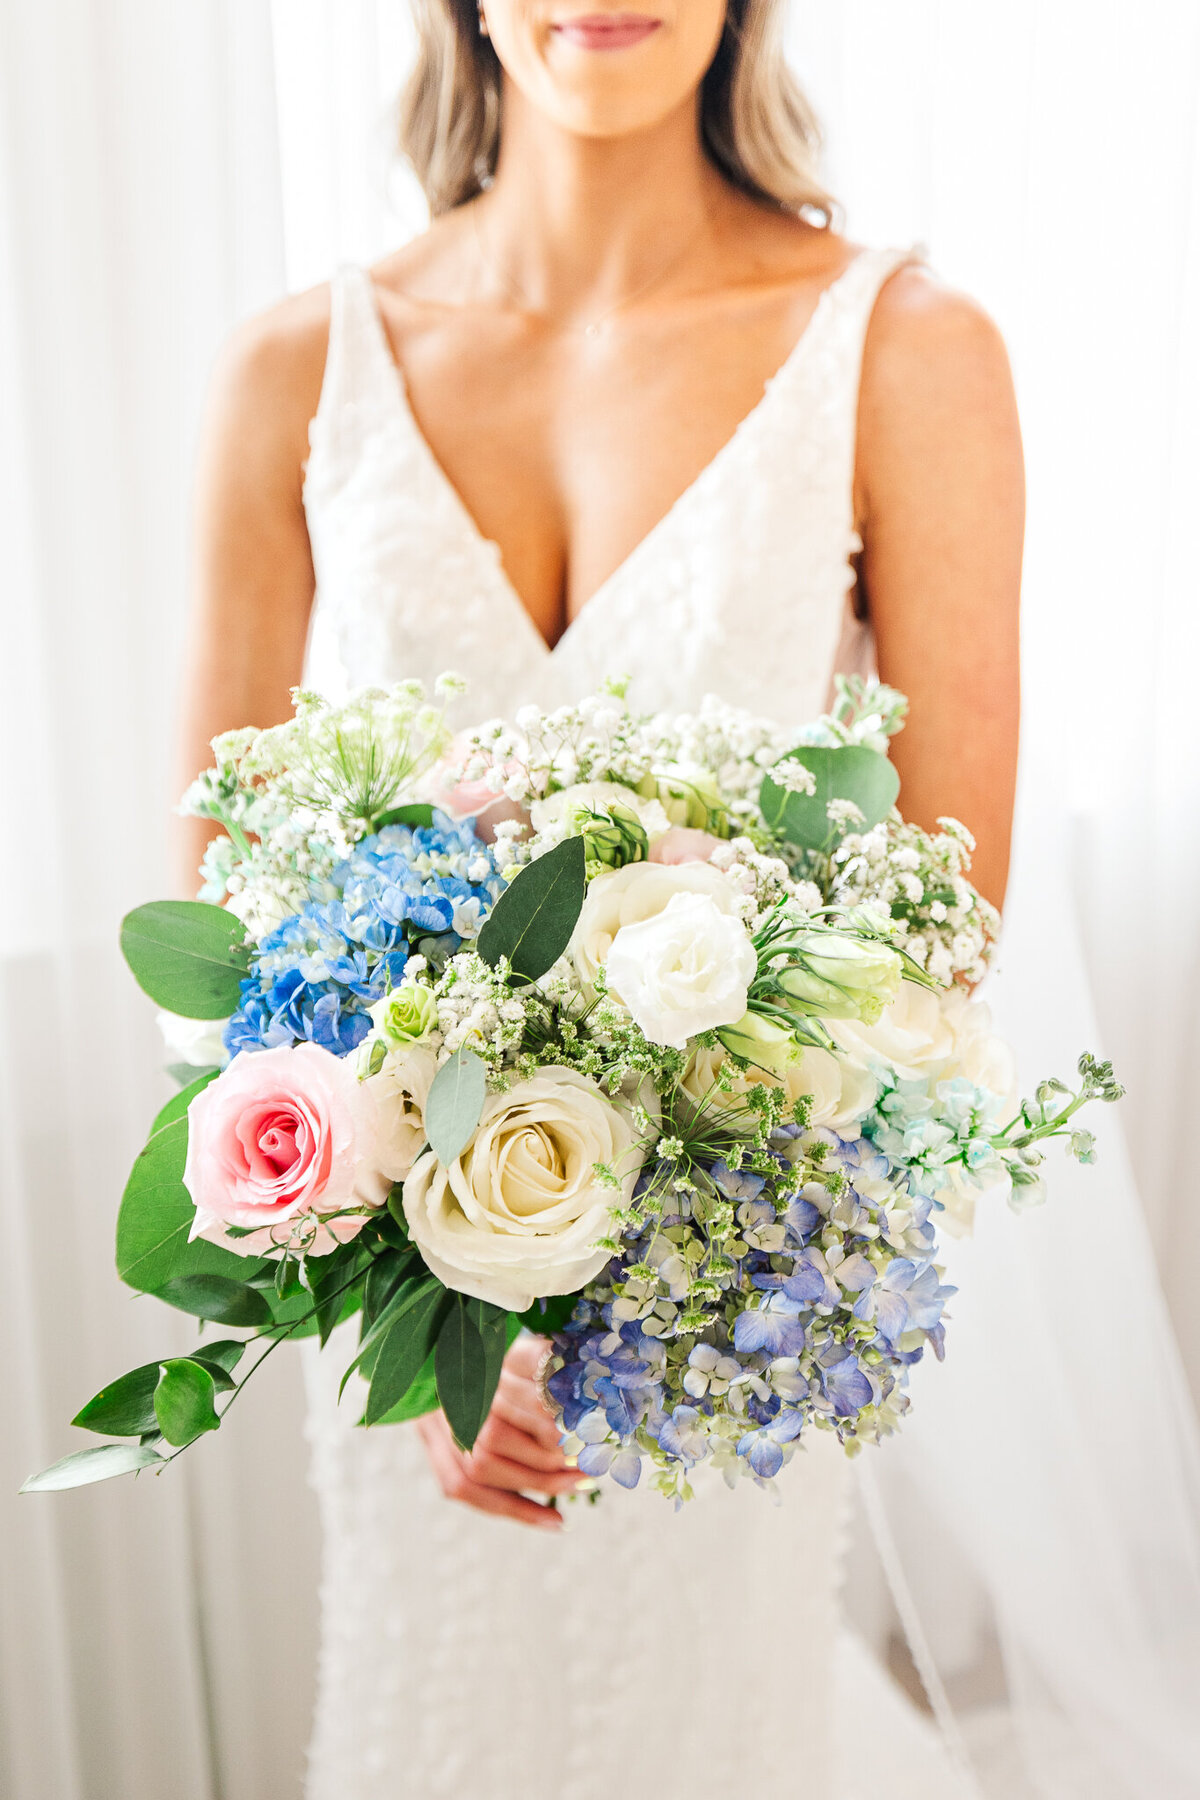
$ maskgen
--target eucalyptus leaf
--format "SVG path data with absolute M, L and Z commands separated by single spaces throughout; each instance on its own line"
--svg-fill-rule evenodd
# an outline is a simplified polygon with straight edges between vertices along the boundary
M 182 1179 L 187 1154 L 188 1128 L 187 1117 L 178 1117 L 153 1134 L 135 1162 L 123 1195 L 117 1225 L 117 1270 L 123 1281 L 142 1291 L 159 1291 L 178 1277 L 203 1273 L 222 1274 L 233 1280 L 246 1281 L 263 1266 L 261 1259 L 241 1257 L 199 1238 L 188 1241 L 196 1210 Z
M 374 1360 L 364 1418 L 368 1425 L 377 1423 L 402 1400 L 419 1373 L 428 1355 L 444 1311 L 445 1291 L 439 1287 L 426 1290 L 417 1302 L 394 1318 L 382 1337 Z
M 390 809 L 377 817 L 374 821 L 374 829 L 378 831 L 393 825 L 404 825 L 414 828 L 430 828 L 434 820 L 434 809 L 431 804 L 418 802 L 400 805 Z
M 199 1273 L 173 1279 L 155 1292 L 157 1297 L 177 1308 L 205 1320 L 234 1326 L 258 1326 L 272 1323 L 272 1310 L 262 1291 L 221 1275 Z
M 456 1441 L 463 1450 L 470 1450 L 486 1418 L 495 1389 L 488 1389 L 489 1359 L 483 1337 L 465 1297 L 457 1294 L 438 1332 L 435 1354 L 435 1369 L 438 1397 Z
M 122 922 L 120 942 L 124 957 L 139 985 L 159 1006 L 189 1019 L 218 1020 L 229 1016 L 237 1009 L 241 979 L 245 974 L 250 955 L 242 922 L 225 908 L 198 901 L 160 901 L 135 908 Z
M 864 823 L 853 828 L 867 831 L 887 817 L 899 794 L 899 774 L 888 758 L 863 746 L 854 745 L 833 747 L 801 746 L 781 760 L 800 763 L 814 777 L 815 791 L 811 794 L 792 792 L 767 773 L 760 788 L 760 806 L 766 823 L 787 842 L 816 852 L 825 849 L 843 833 L 829 821 L 827 806 L 834 800 L 850 801 L 864 814 Z
M 586 889 L 585 848 L 582 836 L 569 837 L 542 856 L 525 866 L 498 898 L 481 929 L 477 944 L 478 954 L 494 968 L 506 956 L 515 975 L 534 982 L 547 972 L 566 949 L 581 911 Z
M 486 1069 L 482 1060 L 472 1049 L 464 1047 L 451 1056 L 438 1070 L 431 1085 L 424 1111 L 425 1132 L 430 1146 L 443 1167 L 452 1163 L 470 1140 L 478 1124 L 486 1094 Z
M 155 1465 L 162 1466 L 163 1459 L 150 1445 L 119 1443 L 108 1443 L 72 1453 L 41 1472 L 28 1478 L 19 1491 L 23 1493 L 60 1491 L 134 1472 Z
M 205 1433 L 219 1428 L 220 1420 L 215 1408 L 215 1384 L 213 1376 L 190 1357 L 165 1360 L 160 1366 L 160 1375 L 154 1396 L 154 1410 L 164 1438 L 175 1447 L 184 1447 Z
M 160 1365 L 156 1362 L 138 1368 L 122 1376 L 99 1391 L 72 1420 L 73 1425 L 99 1434 L 135 1437 L 158 1429 L 153 1397 L 160 1375 Z

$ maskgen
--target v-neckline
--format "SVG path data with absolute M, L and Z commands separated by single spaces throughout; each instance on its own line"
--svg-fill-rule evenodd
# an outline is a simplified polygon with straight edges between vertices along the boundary
M 486 535 L 432 447 L 413 410 L 405 376 L 385 324 L 374 281 L 364 265 L 356 269 L 364 285 L 371 323 L 377 338 L 377 346 L 389 371 L 398 411 L 432 477 L 455 512 L 466 541 L 489 562 L 510 609 L 519 617 L 547 663 L 553 659 L 597 603 L 608 598 L 628 572 L 664 537 L 701 488 L 728 462 L 749 431 L 759 425 L 780 385 L 802 359 L 840 288 L 871 252 L 864 248 L 821 290 L 808 321 L 783 360 L 764 381 L 762 394 L 705 464 L 571 618 L 552 645 L 544 635 L 507 572 L 500 544 Z

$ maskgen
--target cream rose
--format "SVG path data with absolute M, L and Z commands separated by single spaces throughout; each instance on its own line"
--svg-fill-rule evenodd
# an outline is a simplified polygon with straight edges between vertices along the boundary
M 732 1069 L 733 1085 L 728 1091 L 717 1085 L 718 1073 L 726 1057 L 722 1050 L 696 1049 L 680 1084 L 680 1091 L 695 1105 L 703 1104 L 716 1111 L 739 1112 L 747 1090 L 754 1085 L 780 1086 L 790 1107 L 803 1095 L 812 1100 L 810 1123 L 846 1135 L 857 1135 L 857 1124 L 874 1103 L 879 1087 L 873 1075 L 855 1061 L 812 1046 L 807 1046 L 775 1076 L 760 1068 Z M 754 1131 L 757 1115 L 750 1114 L 746 1120 L 747 1132 Z
M 658 916 L 677 893 L 705 894 L 722 914 L 736 915 L 737 892 L 728 877 L 707 863 L 695 862 L 673 865 L 639 862 L 597 877 L 590 883 L 569 949 L 581 982 L 591 986 L 599 969 L 606 964 L 614 940 L 621 928 Z
M 748 988 L 757 971 L 757 954 L 740 920 L 720 910 L 709 894 L 678 892 L 655 917 L 621 926 L 612 942 L 607 961 L 610 989 L 618 994 L 649 1041 L 682 1050 L 693 1035 L 739 1021 L 746 1009 Z
M 522 1312 L 538 1297 L 573 1292 L 600 1273 L 611 1253 L 595 1246 L 608 1228 L 610 1207 L 628 1202 L 640 1168 L 634 1128 L 626 1108 L 608 1099 L 595 1082 L 572 1069 L 550 1066 L 504 1093 L 488 1096 L 471 1143 L 445 1168 L 429 1150 L 419 1158 L 404 1185 L 403 1206 L 411 1235 L 431 1270 L 451 1289 Z M 602 1184 L 595 1173 L 598 1162 L 610 1168 L 620 1181 L 620 1191 Z

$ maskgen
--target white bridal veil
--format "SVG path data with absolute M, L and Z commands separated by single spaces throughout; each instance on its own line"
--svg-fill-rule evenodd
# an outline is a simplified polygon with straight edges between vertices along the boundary
M 947 1245 L 949 1279 L 958 1283 L 943 1365 L 917 1368 L 912 1417 L 878 1458 L 860 1458 L 865 1502 L 926 1689 L 962 1769 L 962 1786 L 1008 1800 L 1195 1800 L 1200 1793 L 1200 1445 L 1138 1198 L 1110 1110 L 1095 1107 L 1100 1159 L 1088 1169 L 1055 1154 L 1045 1206 L 1018 1216 L 997 1200 L 979 1206 L 976 1236 Z M 1023 1092 L 1048 1073 L 1070 1074 L 1078 1051 L 1100 1046 L 1064 864 L 1064 822 L 1022 808 L 1001 959 L 987 995 L 1000 1028 L 1019 1051 Z

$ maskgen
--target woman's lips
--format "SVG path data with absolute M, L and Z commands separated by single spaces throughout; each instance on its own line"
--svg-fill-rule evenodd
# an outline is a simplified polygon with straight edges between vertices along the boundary
M 566 41 L 586 50 L 617 50 L 637 45 L 659 28 L 660 20 L 644 15 L 627 13 L 588 15 L 558 22 L 552 29 Z

